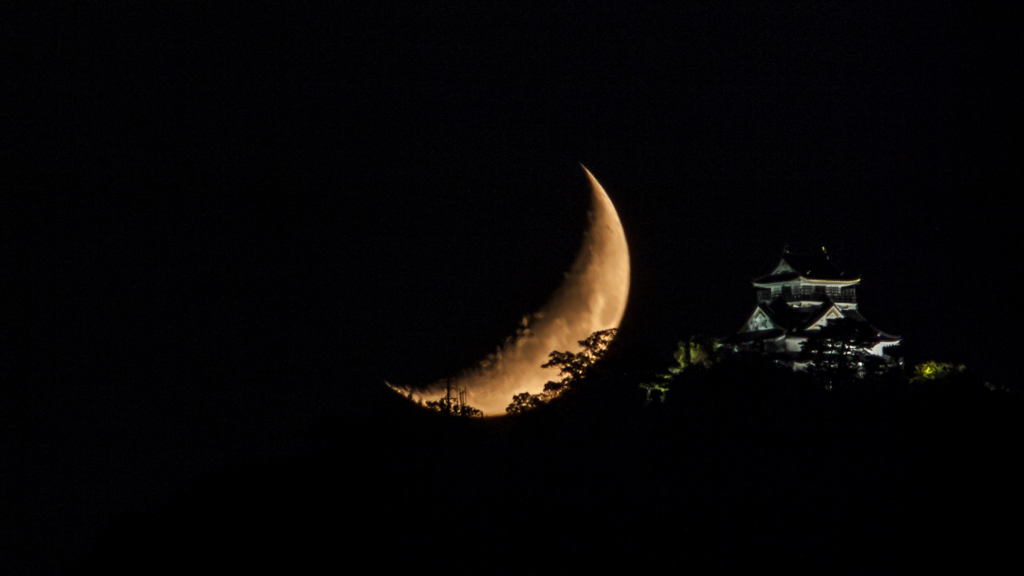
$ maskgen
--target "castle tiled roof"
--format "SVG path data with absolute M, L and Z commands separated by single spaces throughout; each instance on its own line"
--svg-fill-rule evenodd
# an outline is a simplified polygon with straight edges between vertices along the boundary
M 802 253 L 786 251 L 781 260 L 772 273 L 754 280 L 755 283 L 771 283 L 792 280 L 800 277 L 823 280 L 854 281 L 859 279 L 855 276 L 849 276 L 835 266 L 828 257 L 823 249 L 821 252 Z
M 777 298 L 773 301 L 759 303 L 758 307 L 763 310 L 772 322 L 789 332 L 806 328 L 810 324 L 824 311 L 831 307 L 830 301 L 824 306 L 794 307 L 781 298 Z
M 785 336 L 785 331 L 780 329 L 771 329 L 769 330 L 763 330 L 735 333 L 721 340 L 722 344 L 742 344 L 766 340 L 775 340 Z
M 860 312 L 854 309 L 855 310 L 847 310 L 843 311 L 844 317 L 852 319 L 869 327 L 871 331 L 877 335 L 880 342 L 897 342 L 901 340 L 901 336 L 886 333 L 872 326 L 860 313 Z
M 736 333 L 728 338 L 723 342 L 735 344 L 757 340 L 774 339 L 784 333 L 789 335 L 806 334 L 811 327 L 816 323 L 833 307 L 834 303 L 827 298 L 818 305 L 797 307 L 791 305 L 782 298 L 777 298 L 769 302 L 762 302 L 757 305 L 778 328 L 770 330 L 762 330 Z M 861 332 L 876 335 L 880 342 L 900 342 L 900 336 L 884 333 L 873 326 L 855 309 L 839 310 L 843 317 L 855 321 Z

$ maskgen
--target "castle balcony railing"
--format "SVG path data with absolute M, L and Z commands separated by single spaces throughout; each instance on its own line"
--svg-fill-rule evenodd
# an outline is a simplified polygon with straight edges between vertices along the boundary
M 821 302 L 827 298 L 838 303 L 857 303 L 856 292 L 852 290 L 836 292 L 826 292 L 819 290 L 808 289 L 784 290 L 773 295 L 771 290 L 765 289 L 759 289 L 757 292 L 758 302 L 768 302 L 778 297 L 782 297 L 786 302 L 802 301 Z

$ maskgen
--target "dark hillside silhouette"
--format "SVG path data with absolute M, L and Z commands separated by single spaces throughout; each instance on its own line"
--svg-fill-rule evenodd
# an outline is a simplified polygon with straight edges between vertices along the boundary
M 306 453 L 272 464 L 239 462 L 208 475 L 160 503 L 120 516 L 109 524 L 102 546 L 77 568 L 110 571 L 143 570 L 157 563 L 182 569 L 260 567 L 337 570 L 370 562 L 379 570 L 416 570 L 457 557 L 460 567 L 481 569 L 495 562 L 523 569 L 537 565 L 552 545 L 566 563 L 604 557 L 662 567 L 707 565 L 723 569 L 760 566 L 766 572 L 800 569 L 829 572 L 902 573 L 975 557 L 976 546 L 1004 546 L 1007 540 L 1001 525 L 1023 510 L 1010 468 L 1024 445 L 1020 397 L 992 390 L 966 373 L 935 381 L 910 383 L 896 376 L 827 390 L 811 376 L 773 367 L 753 355 L 682 373 L 664 402 L 644 407 L 643 395 L 629 375 L 630 354 L 613 351 L 574 396 L 561 398 L 519 416 L 496 419 L 455 419 L 419 408 L 386 390 L 368 400 L 366 417 L 321 423 Z

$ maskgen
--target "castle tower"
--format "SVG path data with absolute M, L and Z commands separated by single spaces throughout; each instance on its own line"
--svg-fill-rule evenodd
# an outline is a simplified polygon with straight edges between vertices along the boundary
M 858 311 L 856 292 L 860 277 L 849 277 L 835 266 L 823 248 L 820 252 L 800 253 L 785 250 L 781 259 L 770 273 L 753 281 L 757 296 L 757 307 L 738 332 L 724 339 L 721 343 L 735 350 L 756 350 L 775 356 L 779 362 L 800 369 L 807 366 L 808 361 L 801 358 L 802 344 L 830 321 L 844 319 L 844 325 L 857 336 L 858 350 L 865 355 L 884 356 L 886 348 L 898 345 L 901 340 L 899 336 L 887 334 L 870 325 Z

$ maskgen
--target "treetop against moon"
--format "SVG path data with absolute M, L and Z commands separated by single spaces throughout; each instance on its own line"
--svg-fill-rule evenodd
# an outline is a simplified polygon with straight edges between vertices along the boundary
M 481 409 L 485 415 L 503 414 L 514 395 L 523 393 L 538 394 L 544 390 L 545 383 L 555 377 L 551 368 L 542 368 L 553 350 L 576 350 L 580 342 L 595 332 L 618 327 L 624 314 L 630 286 L 630 259 L 625 234 L 616 210 L 605 190 L 592 174 L 584 167 L 592 191 L 588 226 L 580 249 L 564 281 L 540 310 L 524 318 L 522 327 L 494 352 L 453 379 L 452 385 L 466 390 L 466 403 Z M 416 395 L 423 399 L 436 401 L 445 395 L 447 382 L 437 382 Z

